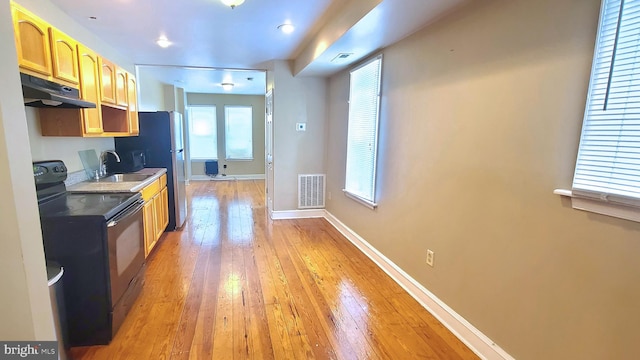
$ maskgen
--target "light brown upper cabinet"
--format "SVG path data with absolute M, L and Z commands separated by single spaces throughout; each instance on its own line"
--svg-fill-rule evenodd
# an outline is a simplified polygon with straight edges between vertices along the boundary
M 114 64 L 100 56 L 99 60 L 99 64 L 101 84 L 101 100 L 103 103 L 116 105 L 116 68 Z
M 132 135 L 139 135 L 139 122 L 138 118 L 137 97 L 137 90 L 136 81 L 135 77 L 131 74 L 127 72 L 127 88 L 128 110 L 129 134 Z
M 54 28 L 50 27 L 49 31 L 51 43 L 53 72 L 53 76 L 58 79 L 65 81 L 78 87 L 79 82 L 78 61 L 77 42 L 65 34 Z
M 22 71 L 28 74 L 44 78 L 49 78 L 52 74 L 52 69 L 51 52 L 49 36 L 49 25 L 26 10 L 12 3 L 12 14 L 13 18 L 15 39 L 19 65 Z
M 19 5 L 11 2 L 13 20 L 18 61 L 21 72 L 47 80 L 78 88 L 82 99 L 96 104 L 96 108 L 81 109 L 61 108 L 44 108 L 38 109 L 42 136 L 114 137 L 119 136 L 135 136 L 139 134 L 136 80 L 134 76 L 96 53 L 47 23 Z
M 115 77 L 115 85 L 116 104 L 122 106 L 128 106 L 127 94 L 128 90 L 127 85 L 127 72 L 120 68 L 116 68 Z
M 81 110 L 83 123 L 84 135 L 95 134 L 99 134 L 103 133 L 102 114 L 100 106 L 101 90 L 100 81 L 101 77 L 99 56 L 95 52 L 78 43 L 77 47 L 79 55 L 80 79 L 80 90 L 82 99 L 98 104 L 96 108 L 86 109 Z
M 81 99 L 98 104 L 96 108 L 80 109 L 69 109 L 43 108 L 39 109 L 39 115 L 41 132 L 43 136 L 79 136 L 83 137 L 104 136 L 103 132 L 102 113 L 100 106 L 100 87 L 99 64 L 98 55 L 91 50 L 80 44 L 77 44 L 77 53 L 79 56 L 78 67 L 79 71 L 80 95 Z

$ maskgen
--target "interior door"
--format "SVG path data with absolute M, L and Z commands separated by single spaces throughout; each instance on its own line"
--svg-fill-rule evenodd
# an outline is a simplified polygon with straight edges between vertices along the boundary
M 266 126 L 265 133 L 266 137 L 265 142 L 265 159 L 266 187 L 265 191 L 266 195 L 267 210 L 271 218 L 273 210 L 273 186 L 274 182 L 273 161 L 273 88 L 266 93 Z

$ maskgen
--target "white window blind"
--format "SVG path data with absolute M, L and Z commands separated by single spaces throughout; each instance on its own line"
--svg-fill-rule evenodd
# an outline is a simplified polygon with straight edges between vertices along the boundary
M 350 85 L 348 127 L 345 192 L 372 204 L 375 202 L 376 167 L 377 157 L 378 125 L 380 98 L 381 56 L 379 56 L 350 72 Z
M 193 106 L 189 108 L 189 145 L 190 157 L 193 159 L 217 159 L 217 131 L 216 110 L 216 106 Z
M 225 128 L 225 139 L 226 159 L 231 160 L 248 160 L 253 159 L 252 130 L 252 106 L 225 106 L 226 125 Z
M 599 28 L 578 156 L 573 183 L 573 195 L 580 196 L 629 205 L 640 206 L 640 26 L 640 0 L 604 0 L 601 11 Z

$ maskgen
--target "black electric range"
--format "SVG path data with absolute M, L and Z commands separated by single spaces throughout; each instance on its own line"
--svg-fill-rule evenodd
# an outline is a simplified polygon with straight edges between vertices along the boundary
M 46 260 L 60 265 L 66 269 L 62 278 L 69 344 L 73 346 L 108 344 L 116 333 L 139 294 L 143 285 L 144 265 L 144 231 L 142 211 L 143 201 L 139 193 L 67 193 L 64 181 L 67 176 L 67 169 L 62 161 L 33 162 L 33 169 L 36 186 L 45 255 Z
M 39 204 L 39 208 L 41 217 L 70 217 L 77 216 L 90 217 L 94 216 L 106 219 L 110 219 L 123 210 L 141 198 L 139 193 L 65 193 L 53 198 L 50 198 Z
M 67 176 L 67 168 L 61 160 L 34 162 L 33 169 L 36 186 L 39 208 L 41 217 L 95 216 L 109 219 L 130 205 L 141 199 L 141 195 L 137 193 L 73 193 L 67 192 L 64 182 Z

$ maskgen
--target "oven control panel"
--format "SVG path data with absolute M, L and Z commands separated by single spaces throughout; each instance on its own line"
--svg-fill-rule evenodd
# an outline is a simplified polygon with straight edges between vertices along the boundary
M 67 177 L 67 169 L 65 165 L 62 161 L 58 160 L 51 160 L 49 161 L 45 161 L 33 162 L 33 173 L 36 185 L 55 183 L 63 182 Z

